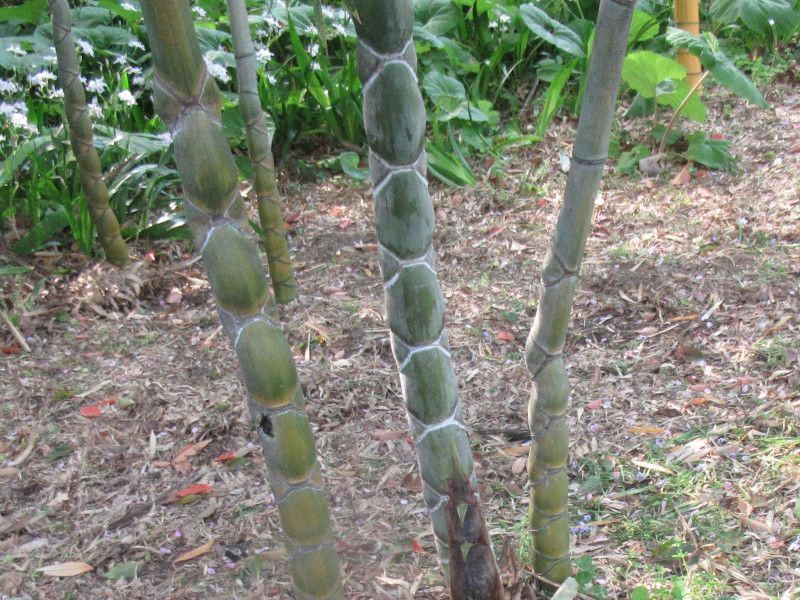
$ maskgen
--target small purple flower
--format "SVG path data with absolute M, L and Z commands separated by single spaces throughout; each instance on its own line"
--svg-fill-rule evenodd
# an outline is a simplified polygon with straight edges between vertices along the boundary
M 637 470 L 636 476 L 635 476 L 637 480 L 641 480 L 645 478 L 645 476 L 642 472 L 638 471 Z

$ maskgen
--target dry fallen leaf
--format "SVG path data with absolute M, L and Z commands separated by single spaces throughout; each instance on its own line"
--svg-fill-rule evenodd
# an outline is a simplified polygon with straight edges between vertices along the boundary
M 659 427 L 631 427 L 627 428 L 628 432 L 636 434 L 654 434 L 659 435 L 665 433 L 666 429 Z
M 520 474 L 526 469 L 527 461 L 527 457 L 522 456 L 517 458 L 512 465 L 512 472 L 516 475 Z
M 671 185 L 680 186 L 688 184 L 691 180 L 691 175 L 687 164 L 675 175 L 671 181 Z
M 172 287 L 165 300 L 166 304 L 179 304 L 182 300 L 182 292 L 176 287 Z
M 637 460 L 630 460 L 635 465 L 641 468 L 647 469 L 659 472 L 666 474 L 673 474 L 674 472 L 667 468 L 657 464 L 649 462 Z
M 86 563 L 80 562 L 65 562 L 45 566 L 37 569 L 45 575 L 56 577 L 72 577 L 93 570 L 92 566 Z
M 209 542 L 181 555 L 175 559 L 175 562 L 183 562 L 189 560 L 206 553 L 211 551 L 215 542 L 215 538 L 212 538 Z
M 188 460 L 188 457 L 194 456 L 198 453 L 209 444 L 211 440 L 210 439 L 199 442 L 195 444 L 190 444 L 182 448 L 174 460 L 174 463 L 178 463 L 183 462 Z

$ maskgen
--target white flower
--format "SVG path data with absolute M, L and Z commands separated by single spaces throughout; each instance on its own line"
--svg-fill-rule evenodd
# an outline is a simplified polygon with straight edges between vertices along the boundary
M 173 140 L 171 135 L 168 131 L 163 133 L 159 133 L 157 137 L 161 140 L 164 147 L 169 147 Z
M 128 65 L 128 60 L 126 55 L 120 54 L 115 57 L 113 62 L 117 65 Z
M 121 4 L 120 2 L 120 7 L 125 10 L 132 11 L 137 11 L 136 7 L 132 4 L 128 2 L 122 2 Z
M 54 55 L 45 55 L 42 57 L 44 61 L 54 65 L 57 64 L 57 56 L 53 54 Z
M 145 46 L 137 39 L 131 39 L 128 43 L 128 45 L 134 48 L 142 50 L 145 50 Z
M 209 73 L 214 77 L 225 83 L 229 82 L 231 78 L 228 74 L 226 68 L 218 63 L 211 62 L 207 64 Z
M 142 73 L 142 68 L 134 65 L 129 65 L 126 70 L 126 72 L 130 75 L 138 75 Z
M 142 76 L 134 76 L 131 81 L 134 86 L 139 86 L 139 87 L 143 86 L 145 82 L 145 78 Z
M 64 97 L 64 93 L 63 89 L 57 87 L 50 90 L 49 89 L 48 97 L 51 99 L 59 99 Z
M 27 51 L 26 51 L 16 44 L 7 47 L 7 51 L 16 54 L 20 56 L 23 56 L 27 55 Z
M 273 15 L 269 14 L 264 15 L 264 22 L 267 27 L 271 30 L 277 30 L 282 28 L 280 23 Z
M 273 54 L 268 48 L 264 47 L 265 48 L 259 48 L 256 53 L 256 58 L 259 62 L 264 63 L 272 59 Z
M 342 36 L 346 36 L 347 32 L 345 25 L 339 22 L 334 22 L 332 25 L 334 30 L 340 35 Z
M 310 56 L 315 57 L 319 54 L 320 49 L 320 45 L 317 43 L 315 43 L 310 47 L 309 52 Z
M 20 86 L 16 82 L 9 80 L 0 79 L 0 93 L 15 93 L 21 91 Z
M 510 23 L 511 21 L 511 16 L 507 14 L 502 13 L 497 15 L 498 19 L 501 23 Z
M 86 105 L 92 118 L 101 118 L 103 115 L 102 107 L 98 104 L 96 96 L 91 102 Z
M 77 40 L 76 43 L 81 52 L 89 56 L 94 56 L 94 50 L 91 44 L 84 40 Z
M 197 6 L 193 6 L 192 9 L 198 17 L 202 17 L 200 18 L 206 17 L 207 14 L 205 10 L 201 7 Z
M 118 94 L 120 100 L 126 104 L 132 106 L 136 104 L 136 100 L 132 93 L 128 90 L 121 90 Z
M 274 85 L 277 83 L 277 79 L 275 75 L 273 73 L 269 73 L 267 74 L 267 78 L 268 82 L 272 85 Z
M 0 134 L 0 143 L 6 140 L 6 139 L 5 135 Z
M 100 93 L 104 91 L 106 87 L 105 81 L 100 77 L 88 81 L 86 85 L 86 90 L 93 93 Z
M 322 69 L 320 63 L 317 61 L 313 61 L 310 66 L 312 70 L 319 71 L 323 70 Z
M 318 35 L 319 31 L 316 25 L 312 24 L 309 24 L 306 28 L 305 30 L 307 34 L 314 35 Z
M 10 116 L 10 120 L 12 125 L 19 128 L 27 128 L 29 124 L 28 120 L 27 115 L 20 112 L 13 112 Z
M 27 77 L 29 84 L 37 86 L 41 88 L 48 86 L 48 81 L 53 80 L 57 78 L 55 74 L 51 72 L 47 71 L 40 71 L 39 73 L 33 74 L 29 74 Z

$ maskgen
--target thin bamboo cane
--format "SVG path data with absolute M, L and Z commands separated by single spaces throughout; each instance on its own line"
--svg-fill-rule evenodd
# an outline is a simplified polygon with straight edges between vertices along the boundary
M 698 0 L 674 0 L 674 7 L 675 23 L 677 27 L 698 37 L 700 33 L 700 28 L 699 7 Z M 702 68 L 699 58 L 686 49 L 678 48 L 676 52 L 677 61 L 687 69 L 686 81 L 693 87 L 702 76 Z
M 279 323 L 270 316 L 275 306 L 257 248 L 247 233 L 245 205 L 237 189 L 238 177 L 233 158 L 221 126 L 221 96 L 202 59 L 188 0 L 143 0 L 141 4 L 152 50 L 155 76 L 154 103 L 160 117 L 168 124 L 174 138 L 176 163 L 184 186 L 187 219 L 201 252 L 223 325 L 233 341 L 249 396 L 248 406 L 266 458 L 270 484 L 278 505 L 297 599 L 310 600 L 343 599 L 338 557 L 333 547 L 329 511 L 303 396 L 291 351 Z
M 280 205 L 281 198 L 277 186 L 270 136 L 258 93 L 255 53 L 251 37 L 245 0 L 227 0 L 228 12 L 233 40 L 239 89 L 239 106 L 246 128 L 248 151 L 254 168 L 254 185 L 257 197 L 259 215 L 268 259 L 269 271 L 275 297 L 278 303 L 287 303 L 297 296 L 298 290 L 291 262 Z
M 582 107 L 564 199 L 550 248 L 546 257 L 542 272 L 543 293 L 526 346 L 525 360 L 533 379 L 528 418 L 532 439 L 528 468 L 531 492 L 529 516 L 534 548 L 534 571 L 560 584 L 573 573 L 569 559 L 568 492 L 567 460 L 568 444 L 566 416 L 569 382 L 562 354 L 579 270 L 591 223 L 595 200 L 607 156 L 611 126 L 635 0 L 601 0 L 594 44 L 587 77 L 586 92 Z
M 59 79 L 65 98 L 65 110 L 70 131 L 72 148 L 77 160 L 81 184 L 86 195 L 90 216 L 97 232 L 97 236 L 108 261 L 118 267 L 124 266 L 130 263 L 128 249 L 121 235 L 118 221 L 109 204 L 109 193 L 102 174 L 100 159 L 93 143 L 92 125 L 86 102 L 85 91 L 81 82 L 77 55 L 72 34 L 72 18 L 68 0 L 47 0 L 52 17 L 54 44 L 56 49 Z
M 383 278 L 391 340 L 417 452 L 424 497 L 430 513 L 442 565 L 451 584 L 453 599 L 501 600 L 502 588 L 480 506 L 470 444 L 461 412 L 444 319 L 444 301 L 436 273 L 433 248 L 434 212 L 426 181 L 425 138 L 426 115 L 416 76 L 416 56 L 413 38 L 413 5 L 411 0 L 356 0 L 357 60 L 364 93 L 364 120 L 369 146 L 381 270 Z

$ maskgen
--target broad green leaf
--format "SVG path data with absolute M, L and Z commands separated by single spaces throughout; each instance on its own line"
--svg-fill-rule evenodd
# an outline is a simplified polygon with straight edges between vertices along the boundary
M 621 172 L 631 174 L 638 170 L 639 162 L 642 159 L 650 156 L 650 151 L 648 147 L 643 145 L 637 145 L 632 150 L 622 153 L 617 160 L 616 169 Z M 587 486 L 594 476 L 592 476 L 583 484 Z
M 652 38 L 659 34 L 659 24 L 656 19 L 644 12 L 636 10 L 633 15 L 632 23 L 628 41 L 628 47 L 637 42 L 641 42 Z
M 687 137 L 690 144 L 687 150 L 687 154 L 691 160 L 698 162 L 713 169 L 728 169 L 734 160 L 729 151 L 730 142 L 723 140 L 717 140 L 707 139 L 703 132 L 697 132 Z
M 676 110 L 684 100 L 691 90 L 691 86 L 684 80 L 675 81 L 673 91 L 663 94 L 659 93 L 657 100 L 658 104 L 666 105 Z M 705 121 L 707 110 L 699 96 L 695 93 L 686 103 L 682 110 L 681 115 L 701 123 Z
M 116 15 L 124 19 L 129 26 L 136 23 L 141 19 L 142 15 L 140 10 L 129 10 L 121 6 L 121 3 L 111 0 L 98 0 L 99 5 L 114 13 Z
M 770 108 L 768 104 L 760 92 L 745 74 L 741 72 L 719 48 L 717 39 L 710 33 L 705 33 L 698 37 L 677 28 L 668 28 L 666 39 L 678 48 L 685 48 L 700 58 L 702 66 L 710 71 L 714 79 L 720 84 L 746 100 L 763 108 Z
M 520 7 L 520 15 L 528 28 L 538 37 L 548 43 L 573 56 L 583 58 L 585 55 L 581 38 L 567 26 L 549 17 L 547 13 L 533 4 L 525 4 Z
M 137 573 L 140 566 L 139 562 L 135 561 L 127 561 L 129 562 L 118 563 L 106 571 L 103 575 L 106 579 L 118 579 L 125 578 L 130 579 L 136 576 Z
M 747 28 L 756 33 L 766 36 L 774 31 L 777 36 L 783 38 L 791 35 L 800 22 L 800 11 L 795 0 L 714 0 L 709 9 L 710 16 L 716 23 L 734 23 L 740 20 Z
M 645 98 L 654 98 L 657 94 L 657 86 L 668 79 L 681 80 L 686 77 L 687 72 L 686 68 L 670 58 L 647 51 L 630 53 L 624 60 L 622 74 L 623 81 Z
M 427 31 L 437 36 L 443 36 L 457 27 L 461 21 L 462 15 L 459 8 L 450 0 L 416 0 L 414 3 L 415 21 L 423 28 Z
M 47 0 L 30 0 L 18 6 L 9 6 L 0 8 L 0 22 L 7 22 L 12 20 L 16 20 L 35 25 L 40 22 L 47 9 Z
M 359 155 L 354 152 L 344 152 L 339 158 L 340 165 L 345 174 L 346 174 L 353 179 L 361 181 L 369 178 L 369 170 L 359 167 L 360 158 Z
M 37 251 L 49 242 L 59 233 L 65 229 L 69 223 L 69 218 L 62 206 L 48 214 L 25 234 L 25 235 L 12 246 L 12 251 L 20 255 L 27 255 Z
M 95 126 L 95 132 L 94 139 L 96 148 L 104 150 L 111 148 L 118 148 L 126 150 L 129 154 L 137 154 L 148 155 L 162 152 L 165 149 L 164 140 L 156 134 L 129 132 L 119 130 L 103 125 L 99 124 Z
M 642 586 L 638 586 L 632 591 L 630 596 L 631 600 L 649 600 L 649 593 L 646 587 Z
M 551 82 L 545 97 L 545 101 L 538 118 L 536 134 L 538 137 L 543 138 L 554 116 L 563 103 L 566 97 L 566 93 L 561 93 L 578 62 L 578 58 L 568 64 L 563 66 L 556 74 Z
M 423 80 L 423 87 L 425 91 L 434 103 L 437 103 L 440 97 L 445 96 L 452 97 L 461 100 L 466 100 L 466 92 L 462 83 L 455 79 L 437 71 L 432 71 L 426 74 Z
M 3 266 L 0 266 L 0 276 L 7 276 L 21 274 L 29 271 L 33 269 L 33 267 L 25 266 L 20 266 L 7 265 Z

